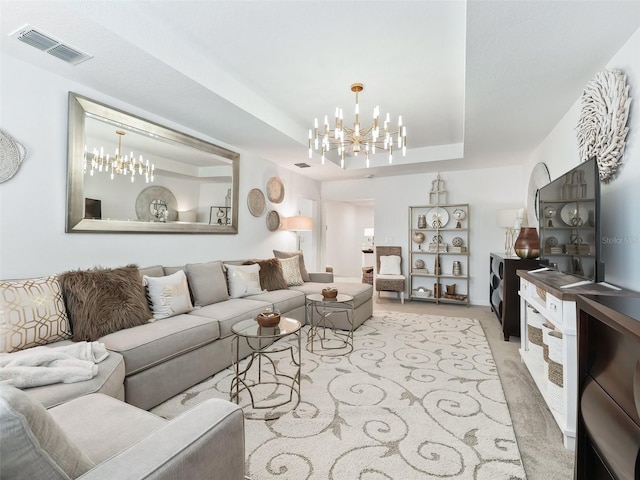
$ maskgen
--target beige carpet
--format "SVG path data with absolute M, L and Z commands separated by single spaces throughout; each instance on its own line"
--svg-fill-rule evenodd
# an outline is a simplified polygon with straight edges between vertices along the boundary
M 247 475 L 253 480 L 272 479 L 356 479 L 367 480 L 390 479 L 519 479 L 525 476 L 509 413 L 490 349 L 482 329 L 476 320 L 441 316 L 404 313 L 378 312 L 354 333 L 354 352 L 344 357 L 322 356 L 303 351 L 302 401 L 295 411 L 285 414 L 278 420 L 246 420 Z M 228 398 L 232 372 L 228 369 L 153 409 L 154 413 L 170 419 L 208 397 Z M 283 391 L 266 392 L 270 400 L 280 400 Z M 291 367 L 284 358 L 279 367 Z

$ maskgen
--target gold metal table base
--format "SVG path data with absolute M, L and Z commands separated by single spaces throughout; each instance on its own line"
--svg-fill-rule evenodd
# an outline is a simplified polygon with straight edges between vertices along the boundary
M 307 322 L 310 326 L 307 336 L 306 348 L 309 352 L 327 356 L 343 356 L 353 352 L 353 326 L 354 306 L 352 296 L 350 300 L 338 301 L 327 301 L 314 299 L 315 295 L 308 295 L 306 301 L 305 313 Z M 342 314 L 346 316 L 347 321 L 350 326 L 350 330 L 341 330 L 335 327 L 331 317 L 337 314 Z M 314 352 L 314 343 L 319 339 L 319 348 Z

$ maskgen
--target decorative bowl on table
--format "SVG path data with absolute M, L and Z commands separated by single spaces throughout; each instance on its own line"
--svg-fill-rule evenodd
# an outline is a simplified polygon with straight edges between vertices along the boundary
M 334 299 L 336 298 L 338 294 L 338 290 L 336 288 L 330 287 L 322 289 L 322 295 L 324 299 Z
M 256 320 L 260 327 L 274 327 L 279 324 L 281 316 L 279 312 L 263 312 L 257 315 Z

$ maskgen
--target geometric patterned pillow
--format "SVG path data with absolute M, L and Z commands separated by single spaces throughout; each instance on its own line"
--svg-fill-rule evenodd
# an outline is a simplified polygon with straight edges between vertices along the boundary
M 280 258 L 278 259 L 282 267 L 283 273 L 284 278 L 288 286 L 294 286 L 303 285 L 304 283 L 300 270 L 299 265 L 299 261 L 297 256 L 287 258 Z
M 47 344 L 71 338 L 72 334 L 64 303 L 60 284 L 56 276 L 50 276 L 41 278 L 7 281 L 0 281 L 0 352 L 9 353 L 35 346 Z

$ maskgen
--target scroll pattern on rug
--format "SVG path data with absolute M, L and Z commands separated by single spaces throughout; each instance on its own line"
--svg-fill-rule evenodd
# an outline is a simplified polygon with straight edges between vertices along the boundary
M 303 350 L 302 400 L 297 409 L 275 420 L 247 420 L 245 424 L 247 477 L 253 480 L 281 479 L 292 480 L 472 479 L 477 480 L 526 479 L 504 394 L 490 349 L 479 322 L 473 319 L 416 314 L 379 312 L 354 332 L 354 352 L 344 357 L 323 356 Z M 228 398 L 233 371 L 228 369 L 153 409 L 154 413 L 169 419 L 207 398 Z M 272 395 L 275 399 L 284 393 L 273 390 Z

